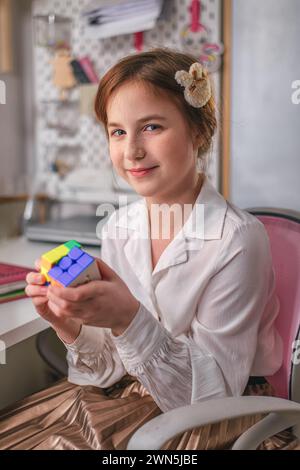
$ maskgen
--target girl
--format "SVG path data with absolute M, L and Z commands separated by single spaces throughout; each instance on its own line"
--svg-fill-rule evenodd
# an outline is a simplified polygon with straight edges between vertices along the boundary
M 268 239 L 263 225 L 253 216 L 226 201 L 215 189 L 206 175 L 206 157 L 216 129 L 215 106 L 209 77 L 194 57 L 166 48 L 160 48 L 123 58 L 105 74 L 100 83 L 95 104 L 96 113 L 107 134 L 111 161 L 118 174 L 126 180 L 142 198 L 131 206 L 124 207 L 110 217 L 103 235 L 101 258 L 97 261 L 103 279 L 79 287 L 62 289 L 42 286 L 45 278 L 32 272 L 28 277 L 27 291 L 40 315 L 49 321 L 68 350 L 69 377 L 45 391 L 38 393 L 4 415 L 4 430 L 0 439 L 0 448 L 29 449 L 126 449 L 129 438 L 140 426 L 157 415 L 177 407 L 213 398 L 246 394 L 271 394 L 271 387 L 263 377 L 276 373 L 282 362 L 282 344 L 274 325 L 279 306 L 274 287 L 274 275 Z M 260 416 L 188 431 L 165 444 L 164 449 L 229 448 L 238 436 L 260 418 Z M 264 444 L 269 448 L 286 448 L 293 437 L 283 433 Z

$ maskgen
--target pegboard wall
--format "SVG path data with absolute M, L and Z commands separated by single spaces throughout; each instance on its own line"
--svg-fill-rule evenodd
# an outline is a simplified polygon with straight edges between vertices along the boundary
M 78 165 L 87 168 L 100 168 L 104 165 L 109 165 L 109 154 L 105 134 L 102 128 L 93 118 L 83 115 L 78 116 L 79 122 L 78 132 L 73 136 L 64 137 L 58 134 L 55 130 L 46 128 L 44 123 L 42 101 L 58 100 L 60 94 L 52 82 L 53 72 L 51 61 L 51 53 L 48 49 L 34 45 L 34 74 L 36 109 L 36 159 L 38 174 L 42 175 L 49 171 L 49 150 L 53 146 L 80 146 L 81 150 L 78 159 Z M 103 75 L 117 60 L 128 54 L 135 52 L 134 43 L 134 35 L 130 34 L 104 39 L 96 39 L 88 37 L 85 33 L 84 24 L 81 18 L 81 12 L 88 4 L 90 0 L 33 0 L 33 15 L 43 15 L 51 12 L 71 18 L 73 22 L 71 50 L 73 56 L 89 56 L 99 77 Z M 190 15 L 189 10 L 190 0 L 165 0 L 172 2 L 169 21 L 159 21 L 154 29 L 144 32 L 144 50 L 154 47 L 165 46 L 183 50 L 180 39 L 180 34 L 190 21 Z M 221 22 L 221 0 L 201 0 L 201 22 L 208 28 L 212 41 L 220 42 Z M 208 171 L 210 178 L 218 189 L 219 153 L 218 141 L 216 138 L 213 152 Z M 218 102 L 220 83 L 220 71 L 213 74 Z M 71 93 L 70 99 L 75 100 L 79 98 L 79 91 L 76 87 Z

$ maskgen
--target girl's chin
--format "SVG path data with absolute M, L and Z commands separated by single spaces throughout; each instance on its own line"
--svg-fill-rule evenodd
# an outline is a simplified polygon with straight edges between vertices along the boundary
M 157 191 L 151 190 L 149 187 L 148 189 L 139 187 L 140 188 L 135 188 L 137 187 L 133 188 L 137 193 L 139 195 L 142 197 L 154 197 L 157 193 Z
M 153 196 L 159 189 L 157 183 L 146 181 L 141 179 L 137 182 L 132 183 L 132 181 L 129 183 L 132 188 L 140 195 L 145 197 L 146 196 Z

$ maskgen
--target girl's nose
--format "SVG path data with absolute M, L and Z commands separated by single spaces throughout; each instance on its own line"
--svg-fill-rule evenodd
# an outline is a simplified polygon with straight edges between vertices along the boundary
M 145 151 L 141 148 L 140 148 L 132 146 L 131 147 L 127 147 L 124 151 L 124 158 L 131 161 L 139 160 L 144 158 L 145 156 Z

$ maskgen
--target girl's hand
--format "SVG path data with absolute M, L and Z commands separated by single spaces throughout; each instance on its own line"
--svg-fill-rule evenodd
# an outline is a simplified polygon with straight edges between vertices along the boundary
M 46 294 L 49 301 L 48 306 L 52 313 L 63 322 L 72 319 L 88 325 L 107 328 L 111 328 L 114 335 L 118 336 L 128 327 L 137 312 L 139 308 L 139 302 L 131 293 L 127 286 L 119 276 L 107 265 L 101 259 L 96 259 L 102 279 L 98 281 L 92 281 L 86 284 L 75 287 L 62 288 L 55 286 L 49 286 Z
M 56 315 L 49 305 L 49 301 L 47 296 L 48 290 L 48 286 L 43 285 L 46 281 L 45 277 L 39 273 L 32 272 L 27 274 L 26 280 L 27 284 L 25 291 L 27 296 L 31 297 L 36 310 L 40 316 L 50 323 L 62 340 L 68 343 L 72 343 L 77 337 L 80 331 L 82 323 L 78 319 L 62 318 Z M 40 260 L 36 260 L 35 267 L 38 271 L 40 268 Z

